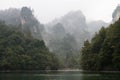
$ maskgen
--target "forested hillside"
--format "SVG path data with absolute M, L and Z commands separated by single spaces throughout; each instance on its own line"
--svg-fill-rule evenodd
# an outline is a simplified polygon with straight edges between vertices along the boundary
M 48 49 L 45 45 L 43 40 L 39 40 L 35 39 L 32 37 L 28 37 L 24 36 L 24 35 L 18 28 L 6 25 L 5 23 L 1 21 L 0 24 L 0 70 L 39 70 L 54 69 L 58 69 L 59 67 L 59 63 L 57 57 L 52 53 L 50 53 Z
M 84 42 L 84 47 L 82 47 L 81 52 L 82 52 L 81 57 L 81 68 L 85 70 L 111 70 L 115 71 L 116 70 L 120 70 L 120 19 L 117 21 L 113 24 L 112 24 L 107 28 L 102 27 L 100 31 L 93 37 L 91 42 L 88 41 L 88 40 Z

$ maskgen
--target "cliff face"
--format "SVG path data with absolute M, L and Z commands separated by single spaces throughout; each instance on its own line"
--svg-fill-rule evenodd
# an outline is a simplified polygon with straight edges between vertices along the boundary
M 31 9 L 26 7 L 22 7 L 22 9 L 17 9 L 11 8 L 7 10 L 1 11 L 0 12 L 0 20 L 5 21 L 6 24 L 16 26 L 20 29 L 21 29 L 21 30 L 24 34 L 26 36 L 31 37 L 31 36 L 38 39 L 42 39 L 42 35 L 41 37 L 42 33 L 43 29 L 44 31 L 44 26 L 43 25 L 39 23 L 39 21 L 35 18 Z
M 23 7 L 21 10 L 20 15 L 21 13 L 21 20 L 22 28 L 23 34 L 24 32 L 27 36 L 31 36 L 29 34 L 30 32 L 32 37 L 33 35 L 33 37 L 38 39 L 42 39 L 42 32 L 44 29 L 43 30 L 44 26 L 43 25 L 39 23 L 39 22 L 34 16 L 31 9 L 27 8 L 28 7 Z

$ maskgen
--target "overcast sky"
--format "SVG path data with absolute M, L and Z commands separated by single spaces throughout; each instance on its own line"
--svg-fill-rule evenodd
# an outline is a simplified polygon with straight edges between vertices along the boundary
M 34 8 L 34 13 L 37 18 L 38 18 L 41 23 L 45 23 L 49 22 L 54 19 L 64 15 L 69 12 L 72 11 L 81 10 L 86 17 L 87 21 L 96 20 L 102 20 L 107 22 L 111 21 L 112 17 L 111 18 L 113 10 L 115 9 L 118 4 L 120 4 L 120 0 L 0 0 L 0 9 L 7 9 L 11 7 L 14 8 L 21 8 L 23 6 L 27 6 L 32 8 L 33 10 Z

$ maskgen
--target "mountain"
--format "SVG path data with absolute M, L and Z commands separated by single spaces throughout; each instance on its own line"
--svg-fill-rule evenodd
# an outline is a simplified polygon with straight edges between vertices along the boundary
M 41 25 L 40 22 L 35 18 L 31 9 L 27 7 L 23 7 L 20 9 L 12 8 L 5 10 L 0 11 L 0 20 L 2 21 L 6 21 L 4 22 L 8 25 L 14 25 L 14 27 L 16 27 L 20 29 L 21 29 L 21 30 L 24 34 L 25 35 L 29 37 L 32 36 L 35 38 L 40 39 L 42 39 L 42 32 L 44 31 L 44 27 L 42 23 Z
M 61 23 L 63 26 L 66 32 L 67 33 L 68 33 L 73 36 L 74 36 L 75 40 L 76 40 L 77 44 L 76 46 L 80 49 L 83 45 L 83 42 L 87 39 L 89 39 L 90 40 L 93 35 L 103 26 L 105 27 L 109 24 L 108 23 L 104 23 L 106 22 L 100 20 L 98 21 L 93 21 L 88 23 L 87 21 L 86 23 L 86 18 L 82 12 L 80 11 L 72 11 L 67 14 L 58 19 L 56 19 L 49 23 L 45 25 L 45 27 L 47 31 L 47 33 L 51 32 L 51 31 L 53 27 L 54 26 L 58 23 Z M 45 42 L 48 43 L 49 45 L 49 42 Z
M 82 12 L 80 11 L 76 11 L 74 12 L 70 12 L 67 14 L 63 16 L 59 19 L 56 19 L 51 22 L 47 24 L 46 23 L 46 27 L 48 31 L 49 32 L 50 32 L 52 27 L 58 23 L 61 23 L 63 25 L 66 32 L 67 33 L 68 33 L 74 36 L 76 41 L 78 42 L 76 43 L 80 43 L 82 44 L 80 45 L 78 45 L 79 47 L 82 46 L 83 41 L 84 43 L 84 40 L 88 39 L 90 35 L 89 36 L 89 32 L 85 29 L 87 29 L 86 20 L 86 19 Z
M 60 23 L 63 25 L 67 33 L 74 34 L 74 31 L 79 30 L 83 31 L 87 26 L 86 23 L 86 19 L 82 12 L 80 11 L 73 11 L 75 12 L 72 11 L 67 14 L 58 19 L 56 19 L 51 22 L 47 24 L 46 23 L 46 27 L 53 27 L 55 24 Z
M 87 27 L 86 23 L 86 19 L 82 12 L 80 11 L 76 11 L 74 12 L 70 12 L 62 17 L 59 21 L 59 22 L 63 24 L 63 25 L 67 31 L 67 33 L 75 34 L 73 33 L 77 30 L 81 30 L 82 31 Z

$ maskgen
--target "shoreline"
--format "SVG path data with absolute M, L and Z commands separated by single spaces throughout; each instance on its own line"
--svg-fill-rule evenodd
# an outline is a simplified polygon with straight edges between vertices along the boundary
M 44 73 L 47 72 L 45 73 L 52 72 L 75 72 L 88 73 L 120 73 L 120 71 L 90 71 L 78 69 L 62 69 L 58 70 L 4 70 L 0 71 L 0 73 Z

